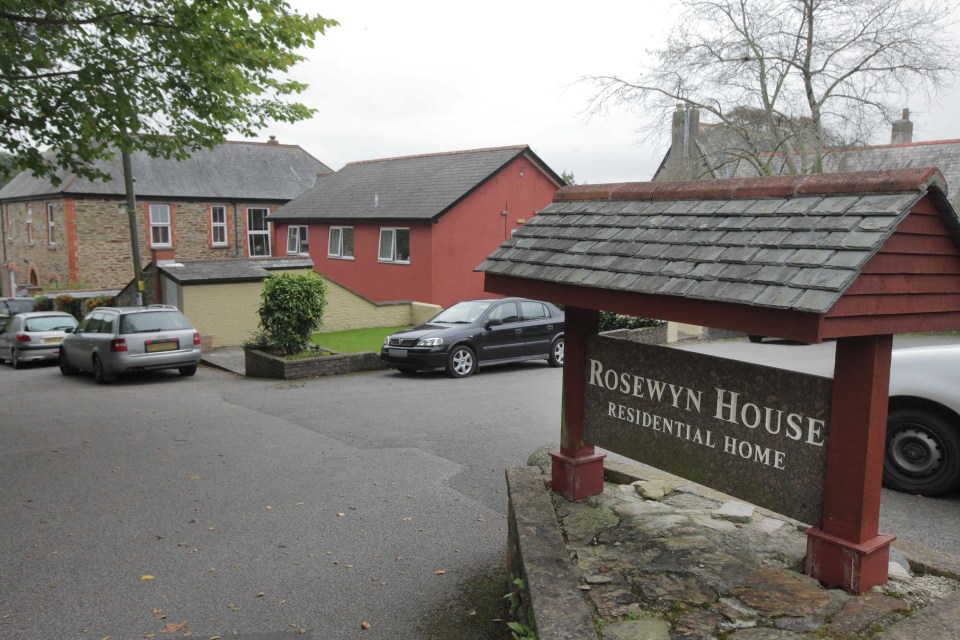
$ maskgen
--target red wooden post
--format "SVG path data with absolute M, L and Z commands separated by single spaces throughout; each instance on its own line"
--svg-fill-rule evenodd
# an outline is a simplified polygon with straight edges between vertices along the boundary
M 858 595 L 873 587 L 887 582 L 889 545 L 896 537 L 878 532 L 892 340 L 892 335 L 840 338 L 837 342 L 830 429 L 828 443 L 822 527 L 808 530 L 806 573 L 831 587 L 841 587 Z
M 593 445 L 586 443 L 583 439 L 584 398 L 586 374 L 586 337 L 599 331 L 599 311 L 573 307 L 567 307 L 565 311 L 565 352 L 563 378 L 561 426 L 561 446 L 559 452 L 549 452 L 552 459 L 551 488 L 569 500 L 578 500 L 603 492 L 603 460 L 606 454 L 597 454 Z

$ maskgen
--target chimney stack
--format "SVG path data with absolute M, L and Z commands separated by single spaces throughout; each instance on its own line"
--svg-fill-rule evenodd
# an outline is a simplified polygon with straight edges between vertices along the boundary
M 891 140 L 891 144 L 900 144 L 912 142 L 913 123 L 909 120 L 909 109 L 904 108 L 902 112 L 902 119 L 892 122 Z
M 697 178 L 695 167 L 696 163 L 695 153 L 696 149 L 696 139 L 699 134 L 699 109 L 683 104 L 678 104 L 672 118 L 672 124 L 671 147 L 667 162 L 667 180 L 689 180 Z
M 279 143 L 275 135 L 270 135 L 267 144 L 274 145 L 279 145 Z

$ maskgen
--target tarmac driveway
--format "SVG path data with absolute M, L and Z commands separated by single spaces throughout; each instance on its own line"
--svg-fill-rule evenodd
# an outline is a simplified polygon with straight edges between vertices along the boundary
M 485 370 L 464 381 L 431 374 L 409 377 L 387 372 L 295 382 L 255 380 L 204 367 L 190 380 L 164 371 L 98 387 L 89 376 L 61 377 L 56 367 L 0 368 L 0 637 L 26 640 L 69 639 L 212 638 L 251 640 L 370 638 L 510 638 L 502 621 L 507 529 L 503 469 L 523 465 L 534 448 L 559 441 L 561 371 L 539 363 Z M 935 501 L 884 491 L 881 529 L 909 540 L 956 552 L 960 527 L 960 495 Z M 772 345 L 733 345 L 740 354 Z
M 531 450 L 558 437 L 561 371 L 533 363 L 483 372 L 465 381 L 430 375 L 408 377 L 389 372 L 289 383 L 247 379 L 204 367 L 192 380 L 161 372 L 98 387 L 89 376 L 62 378 L 56 367 L 33 367 L 19 371 L 0 366 L 0 516 L 0 637 L 28 640 L 168 637 L 274 639 L 290 637 L 323 638 L 510 638 L 503 622 L 504 561 L 507 533 L 503 470 L 524 464 Z

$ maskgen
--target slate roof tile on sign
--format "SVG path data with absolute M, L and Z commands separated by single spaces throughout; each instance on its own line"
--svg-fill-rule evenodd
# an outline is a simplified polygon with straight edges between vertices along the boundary
M 774 230 L 757 232 L 750 241 L 750 245 L 756 246 L 779 247 L 790 235 L 790 231 Z
M 757 252 L 753 260 L 762 264 L 769 264 L 776 265 L 785 264 L 796 251 L 795 249 L 783 248 L 764 248 Z
M 928 188 L 940 190 L 936 202 L 945 202 L 942 182 L 928 168 L 875 174 L 794 176 L 771 179 L 706 181 L 701 185 L 613 185 L 585 188 L 569 187 L 558 194 L 558 201 L 503 244 L 480 268 L 499 274 L 524 274 L 530 278 L 589 287 L 726 302 L 767 308 L 826 313 L 860 274 L 861 270 Z M 949 229 L 960 229 L 960 221 L 952 211 L 940 217 Z M 568 189 L 571 201 L 581 198 L 574 208 L 563 200 Z M 703 200 L 688 199 L 694 194 L 707 195 Z
M 919 200 L 921 196 L 919 193 L 908 193 L 904 194 L 872 195 L 861 196 L 858 201 L 850 207 L 848 213 L 855 214 L 863 213 L 871 215 L 879 215 L 883 214 L 896 215 L 909 208 Z
M 775 212 L 780 215 L 788 215 L 805 214 L 819 204 L 822 198 L 818 197 L 799 197 L 797 198 L 784 200 L 781 205 Z
M 770 198 L 752 201 L 744 213 L 754 216 L 767 216 L 777 214 L 779 210 L 787 201 L 785 198 Z
M 799 249 L 789 259 L 787 263 L 791 265 L 815 267 L 826 263 L 835 252 L 835 251 L 827 249 Z
M 823 198 L 813 209 L 812 213 L 837 213 L 844 212 L 850 209 L 855 203 L 859 201 L 862 196 L 834 196 Z

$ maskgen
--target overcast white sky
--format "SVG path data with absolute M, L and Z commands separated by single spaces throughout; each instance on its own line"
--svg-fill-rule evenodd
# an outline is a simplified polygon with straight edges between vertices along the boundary
M 620 111 L 587 118 L 583 114 L 591 89 L 575 82 L 584 75 L 615 74 L 633 76 L 646 50 L 661 46 L 675 18 L 667 0 L 599 0 L 594 2 L 491 0 L 481 3 L 426 0 L 403 2 L 396 0 L 291 0 L 301 12 L 319 13 L 342 23 L 321 37 L 292 75 L 312 86 L 298 99 L 318 111 L 312 120 L 293 125 L 277 124 L 263 135 L 275 134 L 282 143 L 297 144 L 336 171 L 348 162 L 398 156 L 520 144 L 527 144 L 558 173 L 573 172 L 578 184 L 650 180 L 670 143 L 667 135 L 657 144 L 638 145 L 639 116 Z M 914 124 L 914 140 L 960 139 L 960 90 L 955 89 L 936 104 L 908 104 Z M 877 134 L 876 144 L 889 143 L 888 130 Z

